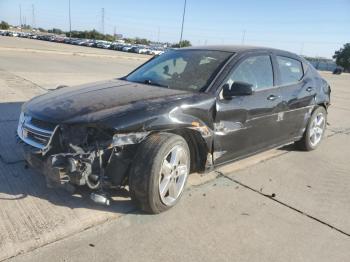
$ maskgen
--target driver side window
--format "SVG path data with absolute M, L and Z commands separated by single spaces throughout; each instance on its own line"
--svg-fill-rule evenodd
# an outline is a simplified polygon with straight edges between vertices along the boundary
M 256 90 L 272 87 L 273 85 L 273 73 L 271 60 L 269 55 L 261 55 L 249 57 L 239 64 L 239 65 L 234 71 L 230 77 L 228 83 L 231 85 L 236 81 L 246 82 L 252 85 L 255 91 Z

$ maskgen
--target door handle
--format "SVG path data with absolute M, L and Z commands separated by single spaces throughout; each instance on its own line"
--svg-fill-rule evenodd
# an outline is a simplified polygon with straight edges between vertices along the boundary
M 276 100 L 277 98 L 277 96 L 273 95 L 271 95 L 267 97 L 267 100 L 272 101 Z
M 306 88 L 307 93 L 308 92 L 310 92 L 314 89 L 311 87 L 310 87 Z

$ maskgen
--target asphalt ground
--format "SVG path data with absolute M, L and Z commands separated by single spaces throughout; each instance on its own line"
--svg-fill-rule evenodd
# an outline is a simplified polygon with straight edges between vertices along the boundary
M 329 110 L 328 127 L 324 141 L 316 151 L 310 152 L 295 151 L 291 145 L 268 151 L 221 168 L 217 171 L 204 175 L 194 174 L 190 176 L 186 191 L 178 206 L 161 215 L 147 215 L 138 211 L 125 191 L 114 191 L 111 207 L 99 206 L 90 202 L 87 190 L 81 189 L 73 195 L 61 190 L 46 188 L 44 178 L 34 170 L 26 167 L 14 137 L 21 104 L 34 96 L 42 94 L 59 85 L 72 85 L 112 78 L 121 76 L 147 60 L 147 56 L 46 42 L 0 36 L 0 261 L 64 261 L 156 261 L 160 260 L 175 261 L 350 261 L 350 223 L 348 218 L 350 214 L 350 78 L 349 74 L 336 75 L 322 73 L 332 86 L 332 104 Z

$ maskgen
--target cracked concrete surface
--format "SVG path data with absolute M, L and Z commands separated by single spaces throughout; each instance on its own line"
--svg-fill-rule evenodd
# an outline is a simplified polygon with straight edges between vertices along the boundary
M 111 208 L 106 208 L 95 205 L 83 197 L 88 193 L 83 189 L 70 196 L 66 192 L 46 188 L 44 178 L 32 169 L 26 169 L 12 135 L 16 127 L 21 104 L 32 97 L 60 84 L 70 85 L 121 76 L 144 61 L 117 57 L 110 59 L 111 54 L 120 57 L 123 53 L 63 45 L 32 40 L 2 37 L 0 53 L 0 260 L 21 261 L 49 261 L 152 261 L 159 260 L 180 261 L 347 261 L 350 256 L 350 224 L 347 218 L 350 214 L 349 204 L 350 178 L 350 120 L 349 116 L 350 74 L 336 75 L 324 73 L 325 78 L 332 84 L 332 105 L 329 114 L 327 135 L 319 149 L 309 153 L 295 151 L 289 146 L 269 151 L 221 168 L 216 172 L 205 175 L 194 174 L 190 177 L 187 191 L 178 206 L 164 214 L 153 216 L 138 214 L 125 192 L 115 192 Z M 89 56 L 59 55 L 63 53 L 94 52 Z

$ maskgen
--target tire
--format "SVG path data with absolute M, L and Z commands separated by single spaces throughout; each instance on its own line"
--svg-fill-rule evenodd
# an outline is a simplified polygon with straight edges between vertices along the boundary
M 315 109 L 312 114 L 310 118 L 303 136 L 301 140 L 300 140 L 294 143 L 300 150 L 307 151 L 311 151 L 316 149 L 319 145 L 322 140 L 323 137 L 325 132 L 327 120 L 327 112 L 325 108 L 321 106 Z M 316 127 L 320 128 L 316 133 L 315 129 Z M 317 139 L 311 137 L 314 135 L 318 138 Z M 321 122 L 321 118 L 323 119 Z M 315 123 L 320 123 L 318 124 Z
M 142 210 L 148 213 L 156 214 L 165 211 L 174 206 L 180 199 L 184 190 L 189 172 L 190 168 L 190 153 L 188 145 L 184 139 L 178 135 L 167 133 L 160 133 L 152 135 L 140 144 L 136 154 L 130 171 L 129 180 L 129 185 L 131 197 Z

